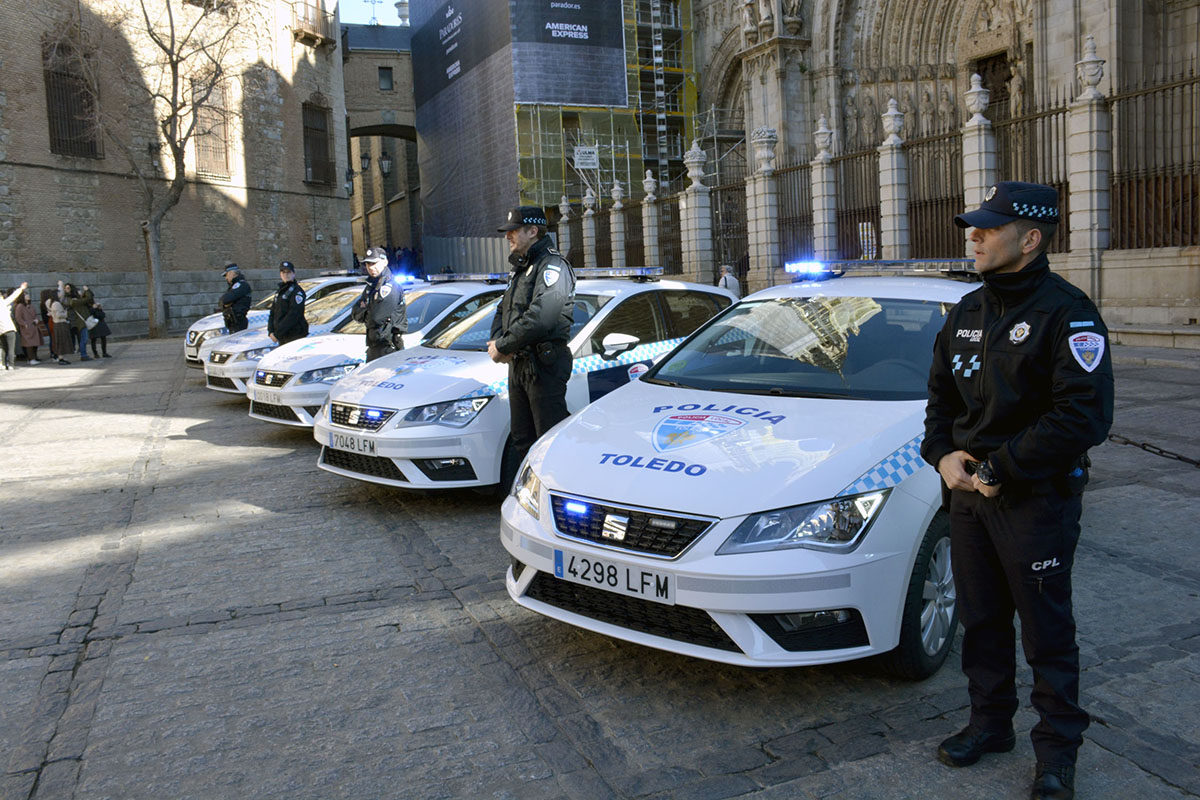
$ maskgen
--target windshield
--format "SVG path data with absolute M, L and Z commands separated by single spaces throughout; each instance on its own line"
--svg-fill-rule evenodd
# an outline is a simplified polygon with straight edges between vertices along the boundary
M 780 298 L 739 304 L 705 326 L 694 339 L 672 352 L 642 381 L 718 391 L 809 397 L 825 397 L 870 400 L 925 400 L 934 340 L 952 303 L 904 299 L 817 296 Z
M 487 343 L 491 337 L 491 325 L 501 298 L 495 298 L 469 316 L 447 328 L 443 332 L 431 336 L 422 342 L 423 346 L 441 349 L 483 351 L 487 351 Z M 570 334 L 572 338 L 596 313 L 610 298 L 605 296 L 587 295 L 576 295 L 574 299 L 573 320 Z
M 276 295 L 272 293 L 252 304 L 251 308 L 255 310 L 266 310 L 270 308 L 273 303 Z
M 425 327 L 452 302 L 458 298 L 458 294 L 432 292 L 425 290 L 407 292 L 404 296 L 406 304 L 407 332 L 419 331 Z
M 362 291 L 361 287 L 352 288 L 339 290 L 313 301 L 306 303 L 304 315 L 310 325 L 319 325 L 328 323 L 360 296 Z

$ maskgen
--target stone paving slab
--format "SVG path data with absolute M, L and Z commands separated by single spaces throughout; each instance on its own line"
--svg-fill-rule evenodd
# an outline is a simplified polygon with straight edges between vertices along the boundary
M 108 362 L 27 368 L 0 375 L 0 458 L 9 465 L 0 495 L 0 800 L 40 798 L 837 798 L 1024 798 L 1034 757 L 1024 734 L 1012 754 L 989 757 L 967 771 L 945 768 L 932 758 L 937 742 L 963 725 L 967 700 L 956 649 L 944 670 L 922 683 L 894 682 L 868 662 L 799 669 L 753 670 L 688 659 L 599 636 L 529 613 L 509 601 L 502 584 L 508 560 L 497 540 L 497 498 L 472 492 L 413 494 L 341 479 L 318 469 L 310 433 L 249 419 L 243 399 L 204 389 L 200 372 L 183 368 L 178 340 L 116 342 Z M 1097 449 L 1075 573 L 1085 704 L 1095 718 L 1080 756 L 1079 797 L 1154 799 L 1200 795 L 1200 572 L 1194 542 L 1200 507 L 1200 469 L 1112 441 Z M 1128 357 L 1119 368 L 1116 433 L 1192 457 L 1200 455 L 1200 373 Z M 1036 719 L 1026 704 L 1015 721 L 1026 732 Z M 1023 668 L 1018 677 L 1026 700 L 1031 677 Z

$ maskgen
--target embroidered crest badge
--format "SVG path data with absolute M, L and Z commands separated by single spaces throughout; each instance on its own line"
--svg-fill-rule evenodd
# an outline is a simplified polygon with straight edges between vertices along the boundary
M 380 286 L 379 290 L 379 295 L 381 299 L 388 297 L 392 290 L 392 287 L 390 283 L 385 283 Z
M 744 420 L 725 415 L 701 413 L 671 415 L 659 421 L 652 433 L 652 444 L 657 452 L 667 452 L 702 443 L 737 429 L 745 424 Z
M 992 200 L 996 193 L 997 189 L 996 185 L 992 185 L 986 192 L 984 200 L 988 201 Z
M 1010 342 L 1014 344 L 1019 344 L 1025 341 L 1031 333 L 1031 327 L 1027 322 L 1023 321 L 1013 326 L 1009 333 Z
M 557 268 L 547 268 L 543 274 L 543 279 L 547 287 L 551 287 L 556 283 L 559 278 L 561 270 Z
M 1068 341 L 1071 354 L 1083 369 L 1089 373 L 1095 370 L 1100 363 L 1105 349 L 1105 341 L 1104 337 L 1094 332 L 1082 332 L 1070 336 Z

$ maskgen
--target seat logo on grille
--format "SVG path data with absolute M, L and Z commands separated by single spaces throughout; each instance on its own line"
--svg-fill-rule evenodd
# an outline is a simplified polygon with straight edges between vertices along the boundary
M 602 532 L 602 536 L 607 539 L 611 539 L 617 541 L 624 541 L 630 517 L 613 514 L 606 514 L 603 525 Z
M 350 411 L 348 418 L 348 423 L 352 425 L 357 425 L 359 421 L 360 413 L 359 409 L 355 408 Z

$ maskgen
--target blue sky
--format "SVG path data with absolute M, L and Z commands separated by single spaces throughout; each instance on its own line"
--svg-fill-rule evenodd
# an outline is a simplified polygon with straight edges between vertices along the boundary
M 339 20 L 344 23 L 365 24 L 371 23 L 373 5 L 365 0 L 339 0 Z M 374 6 L 374 15 L 380 25 L 398 25 L 399 23 L 394 0 L 385 0 Z M 331 8 L 328 4 L 325 8 Z

